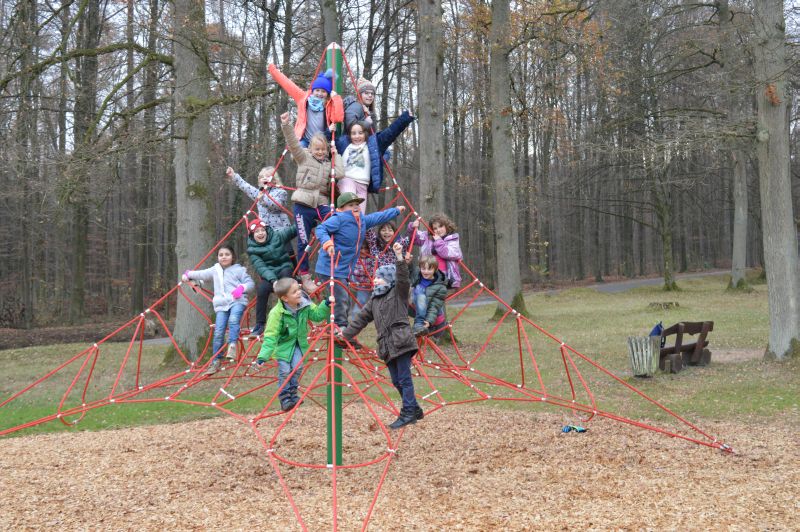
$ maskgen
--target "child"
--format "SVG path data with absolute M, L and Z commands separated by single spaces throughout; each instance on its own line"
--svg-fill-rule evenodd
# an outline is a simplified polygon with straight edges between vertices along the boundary
M 392 248 L 396 234 L 396 224 L 392 221 L 388 221 L 378 226 L 377 231 L 370 229 L 366 235 L 366 242 L 369 250 L 371 271 L 374 271 L 377 267 L 394 264 L 394 254 Z M 409 237 L 405 236 L 396 240 L 402 244 L 404 253 L 408 251 L 409 241 Z
M 317 290 L 317 285 L 311 280 L 307 248 L 311 231 L 315 225 L 326 217 L 330 211 L 329 203 L 331 190 L 330 175 L 331 162 L 328 156 L 328 143 L 322 135 L 318 134 L 313 137 L 309 148 L 302 148 L 295 137 L 289 119 L 289 113 L 282 113 L 281 118 L 281 128 L 290 151 L 297 165 L 296 189 L 291 197 L 298 235 L 297 257 L 300 262 L 299 271 L 304 290 L 310 294 Z M 336 150 L 333 146 L 335 177 L 340 178 L 344 175 L 341 157 L 336 156 Z
M 236 361 L 236 346 L 239 336 L 240 320 L 248 302 L 246 293 L 254 291 L 254 283 L 243 266 L 235 263 L 236 257 L 234 249 L 229 245 L 222 245 L 218 251 L 218 263 L 207 269 L 194 271 L 186 270 L 182 276 L 182 282 L 188 282 L 192 280 L 213 281 L 214 295 L 212 301 L 216 315 L 212 351 L 215 357 L 204 375 L 214 375 L 220 368 L 226 327 L 230 328 L 228 338 L 228 348 L 225 357 L 232 361 Z
M 335 279 L 334 290 L 335 303 L 334 308 L 335 323 L 342 328 L 346 326 L 351 301 L 346 288 L 355 268 L 365 237 L 367 229 L 395 218 L 405 210 L 404 206 L 390 208 L 366 215 L 361 215 L 360 204 L 365 200 L 350 192 L 346 192 L 337 197 L 337 212 L 316 228 L 316 235 L 325 253 L 320 253 L 317 261 L 315 270 L 318 276 L 328 281 Z M 331 260 L 335 266 L 331 278 Z
M 226 178 L 233 183 L 249 197 L 253 200 L 258 200 L 257 206 L 259 218 L 267 223 L 270 228 L 277 230 L 283 229 L 293 226 L 287 211 L 287 194 L 279 175 L 273 166 L 261 168 L 257 178 L 258 188 L 249 184 L 229 166 L 226 170 Z
M 295 278 L 285 277 L 278 280 L 274 287 L 275 293 L 280 299 L 280 303 L 275 305 L 269 313 L 262 347 L 251 368 L 257 371 L 270 357 L 278 360 L 278 375 L 279 397 L 282 411 L 289 411 L 298 404 L 297 390 L 299 377 L 302 371 L 302 362 L 304 354 L 309 350 L 308 335 L 308 321 L 317 322 L 326 321 L 330 311 L 326 300 L 317 306 L 303 293 Z
M 336 143 L 337 151 L 343 155 L 345 177 L 338 182 L 338 188 L 341 193 L 353 192 L 362 199 L 366 199 L 368 192 L 377 193 L 380 189 L 383 179 L 383 168 L 382 159 L 386 150 L 397 137 L 413 122 L 414 118 L 408 111 L 404 111 L 390 126 L 371 136 L 369 126 L 363 122 L 356 122 L 351 125 L 346 134 L 337 138 Z M 365 215 L 366 204 L 362 202 L 361 211 Z
M 333 124 L 343 122 L 343 104 L 340 96 L 332 94 L 332 83 L 333 73 L 330 69 L 316 78 L 313 82 L 309 91 L 305 91 L 300 88 L 271 63 L 268 67 L 269 73 L 297 104 L 297 122 L 294 128 L 294 133 L 297 139 L 303 147 L 308 147 L 314 135 L 318 133 L 329 139 L 329 127 Z
M 273 291 L 273 283 L 282 277 L 291 277 L 293 269 L 291 258 L 287 252 L 285 244 L 297 235 L 297 230 L 295 226 L 277 230 L 270 228 L 262 219 L 255 219 L 248 223 L 248 230 L 249 234 L 247 251 L 252 265 L 261 278 L 257 288 L 256 317 L 256 325 L 251 331 L 251 336 L 259 336 L 263 333 L 266 320 L 266 313 L 269 296 Z
M 378 355 L 387 364 L 393 384 L 402 397 L 402 406 L 399 417 L 388 426 L 392 429 L 397 429 L 423 418 L 423 409 L 417 404 L 411 372 L 411 359 L 418 350 L 417 344 L 411 332 L 407 315 L 407 304 L 409 293 L 409 270 L 402 253 L 402 245 L 395 242 L 393 249 L 396 259 L 395 265 L 381 267 L 376 271 L 373 293 L 364 307 L 340 335 L 349 342 L 374 319 L 377 332 Z
M 430 232 L 419 229 L 420 221 L 419 219 L 409 224 L 409 228 L 416 230 L 416 239 L 421 248 L 420 255 L 433 255 L 438 260 L 439 270 L 445 274 L 448 288 L 460 288 L 461 282 L 459 263 L 463 257 L 459 242 L 459 237 L 455 224 L 446 215 L 439 213 L 434 215 L 429 219 Z
M 375 87 L 371 81 L 362 77 L 357 80 L 357 90 L 358 98 L 352 96 L 348 96 L 343 100 L 344 112 L 344 123 L 345 131 L 349 131 L 353 123 L 360 122 L 365 122 L 368 130 L 372 130 L 377 122 L 377 117 L 375 111 Z
M 411 284 L 412 288 L 410 313 L 414 318 L 414 323 L 412 331 L 415 336 L 423 335 L 429 332 L 432 325 L 439 325 L 444 322 L 444 307 L 447 291 L 444 273 L 438 270 L 438 262 L 436 258 L 430 255 L 422 255 L 419 260 L 419 267 L 413 269 L 411 276 Z

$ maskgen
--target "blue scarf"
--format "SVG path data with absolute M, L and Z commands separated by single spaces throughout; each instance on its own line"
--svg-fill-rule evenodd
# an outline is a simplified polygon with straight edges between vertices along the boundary
M 317 97 L 313 96 L 309 96 L 307 101 L 309 109 L 314 112 L 320 112 L 324 110 L 324 104 L 323 100 Z

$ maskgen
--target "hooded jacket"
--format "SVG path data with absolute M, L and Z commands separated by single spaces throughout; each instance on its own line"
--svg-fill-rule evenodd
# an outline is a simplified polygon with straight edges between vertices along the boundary
M 428 305 L 425 320 L 433 326 L 439 313 L 443 309 L 447 295 L 447 290 L 445 274 L 439 270 L 436 270 L 433 281 L 425 290 Z M 421 277 L 421 272 L 416 266 L 412 269 L 411 276 L 411 284 L 412 290 L 420 283 Z
M 331 198 L 330 194 L 331 190 L 330 175 L 331 161 L 319 161 L 313 157 L 308 149 L 302 148 L 294 134 L 290 124 L 282 124 L 281 128 L 290 151 L 297 165 L 296 184 L 296 189 L 291 197 L 292 201 L 313 208 L 330 203 Z M 339 179 L 344 176 L 343 162 L 341 156 L 336 156 L 334 162 L 335 178 Z
M 215 312 L 228 311 L 235 304 L 242 304 L 247 305 L 248 301 L 247 293 L 254 290 L 254 283 L 244 267 L 239 264 L 234 264 L 224 269 L 220 264 L 216 263 L 210 268 L 186 272 L 187 277 L 192 280 L 213 281 L 214 292 L 212 303 Z M 241 298 L 235 299 L 230 293 L 240 285 L 244 285 L 245 290 Z
M 416 238 L 416 242 L 421 248 L 420 255 L 431 255 L 439 259 L 440 269 L 445 272 L 448 281 L 453 288 L 460 288 L 462 280 L 458 263 L 462 260 L 463 256 L 460 246 L 460 239 L 458 233 L 451 233 L 440 239 L 434 240 L 426 230 L 422 229 L 417 229 Z M 414 231 L 411 221 L 408 226 L 408 231 Z
M 372 295 L 364 306 L 343 331 L 343 336 L 350 341 L 373 320 L 377 333 L 377 354 L 384 362 L 388 362 L 404 354 L 417 352 L 418 346 L 411 329 L 408 318 L 408 301 L 410 286 L 409 271 L 408 266 L 404 260 L 397 260 L 396 265 L 396 283 L 386 294 L 378 296 Z
M 292 269 L 293 265 L 285 244 L 297 235 L 297 229 L 294 225 L 288 228 L 277 230 L 270 227 L 266 228 L 267 237 L 264 243 L 257 242 L 252 236 L 248 236 L 248 244 L 247 251 L 252 265 L 260 277 L 268 282 L 276 281 L 280 272 L 285 269 Z
M 385 152 L 394 141 L 416 118 L 410 115 L 408 111 L 405 111 L 385 129 L 380 131 L 373 135 L 369 135 L 366 141 L 369 154 L 370 164 L 370 182 L 367 189 L 369 193 L 375 193 L 379 192 L 384 177 L 383 157 Z M 336 138 L 336 144 L 337 150 L 340 154 L 344 154 L 347 147 L 351 144 L 350 137 L 346 134 Z
M 292 223 L 286 210 L 288 195 L 286 190 L 278 186 L 273 186 L 265 193 L 257 204 L 259 218 L 263 220 L 268 226 L 274 229 L 281 229 L 289 227 Z M 257 200 L 259 189 L 246 181 L 238 173 L 234 175 L 234 182 L 240 190 L 253 200 Z
M 308 335 L 308 321 L 317 322 L 327 321 L 330 315 L 327 299 L 318 305 L 310 300 L 304 293 L 296 313 L 292 312 L 281 299 L 271 310 L 268 316 L 264 334 L 264 340 L 257 358 L 263 362 L 272 358 L 290 363 L 294 353 L 295 344 L 299 345 L 304 354 L 309 350 Z

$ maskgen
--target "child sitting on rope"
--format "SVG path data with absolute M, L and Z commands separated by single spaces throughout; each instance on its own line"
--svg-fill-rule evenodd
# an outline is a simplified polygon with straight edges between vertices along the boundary
M 297 235 L 297 230 L 295 226 L 277 230 L 270 227 L 262 219 L 258 218 L 247 223 L 248 234 L 247 251 L 252 265 L 261 278 L 257 288 L 256 315 L 255 327 L 250 332 L 250 336 L 259 336 L 263 333 L 266 320 L 268 299 L 273 290 L 273 285 L 278 279 L 291 276 L 293 271 L 293 265 L 290 257 L 286 250 L 286 243 Z
M 325 219 L 330 211 L 329 203 L 331 199 L 331 163 L 328 143 L 322 134 L 316 134 L 312 137 L 310 146 L 306 149 L 300 146 L 290 123 L 289 113 L 284 113 L 280 116 L 281 128 L 289 149 L 297 165 L 296 189 L 292 195 L 294 217 L 296 221 L 298 235 L 297 254 L 299 265 L 299 272 L 303 288 L 310 294 L 317 290 L 317 286 L 313 281 L 309 272 L 309 256 L 308 243 L 310 239 L 310 232 L 316 224 Z M 334 158 L 334 178 L 341 178 L 344 174 L 341 157 L 336 156 L 336 146 L 332 147 Z
M 250 370 L 259 370 L 266 361 L 272 358 L 277 359 L 279 395 L 282 411 L 292 410 L 299 402 L 297 391 L 299 377 L 302 371 L 303 355 L 309 351 L 308 332 L 308 321 L 319 322 L 327 321 L 330 311 L 327 300 L 317 305 L 303 292 L 296 280 L 290 277 L 284 277 L 275 282 L 274 291 L 281 301 L 271 309 L 268 317 L 261 349 Z
M 445 320 L 444 307 L 447 291 L 445 276 L 438 268 L 438 262 L 436 258 L 430 255 L 421 255 L 418 267 L 413 268 L 411 275 L 411 296 L 409 314 L 414 317 L 414 323 L 412 331 L 415 336 L 426 334 L 433 328 L 442 325 Z
M 320 253 L 315 270 L 318 276 L 327 281 L 334 280 L 334 321 L 341 328 L 346 327 L 351 301 L 347 288 L 349 280 L 355 269 L 365 237 L 365 233 L 369 228 L 379 225 L 396 217 L 405 210 L 405 206 L 394 207 L 366 215 L 361 214 L 360 205 L 364 200 L 352 192 L 346 192 L 337 197 L 337 211 L 316 228 L 316 235 L 325 253 Z
M 447 288 L 461 288 L 461 277 L 459 263 L 463 257 L 455 224 L 450 218 L 440 212 L 432 216 L 429 221 L 430 230 L 419 229 L 420 218 L 409 224 L 409 230 L 416 230 L 416 241 L 421 246 L 420 255 L 432 255 L 438 260 L 438 269 L 444 273 L 447 281 Z
M 227 351 L 225 355 L 227 359 L 235 362 L 237 357 L 236 353 L 240 327 L 240 320 L 248 302 L 247 293 L 253 291 L 254 283 L 243 266 L 236 263 L 236 255 L 232 246 L 226 244 L 221 246 L 218 251 L 218 262 L 210 268 L 196 271 L 186 270 L 182 275 L 182 282 L 188 282 L 192 280 L 213 281 L 214 294 L 212 302 L 216 314 L 212 350 L 214 358 L 204 375 L 214 375 L 220 368 L 226 328 L 229 328 Z
M 269 166 L 261 169 L 257 178 L 258 187 L 251 185 L 230 167 L 227 167 L 225 175 L 228 181 L 234 184 L 252 200 L 257 200 L 258 217 L 265 222 L 271 228 L 277 230 L 284 229 L 292 226 L 287 205 L 288 194 L 275 167 Z
M 294 133 L 297 139 L 303 147 L 309 147 L 314 134 L 322 134 L 326 140 L 330 139 L 329 127 L 334 124 L 342 122 L 344 117 L 342 98 L 332 92 L 333 73 L 330 69 L 316 78 L 307 92 L 300 88 L 274 65 L 270 64 L 268 68 L 269 73 L 275 80 L 297 104 L 297 122 L 294 127 Z
M 412 334 L 407 315 L 407 304 L 410 286 L 408 265 L 403 255 L 403 246 L 399 243 L 394 243 L 393 248 L 395 256 L 395 264 L 378 268 L 375 273 L 373 292 L 365 306 L 342 332 L 339 338 L 340 343 L 348 342 L 353 343 L 353 338 L 367 326 L 369 322 L 374 321 L 377 333 L 378 355 L 387 365 L 393 384 L 400 394 L 402 402 L 399 418 L 388 426 L 392 429 L 398 429 L 423 418 L 424 414 L 416 399 L 411 370 L 411 360 L 418 350 L 417 343 Z
M 366 200 L 368 192 L 375 193 L 379 192 L 383 179 L 383 164 L 382 160 L 385 152 L 394 141 L 415 119 L 409 111 L 405 111 L 386 128 L 372 135 L 369 125 L 364 122 L 353 122 L 345 135 L 336 138 L 336 146 L 344 161 L 344 169 L 345 175 L 338 183 L 338 188 L 341 193 L 352 192 L 362 199 Z M 365 201 L 360 207 L 362 215 L 367 211 Z

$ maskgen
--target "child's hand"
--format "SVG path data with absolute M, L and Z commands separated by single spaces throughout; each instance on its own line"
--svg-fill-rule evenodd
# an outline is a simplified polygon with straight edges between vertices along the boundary
M 338 155 L 338 152 L 335 143 L 332 143 L 331 145 L 331 149 L 332 153 Z
M 415 230 L 419 228 L 420 223 L 420 219 L 419 218 L 413 222 L 412 223 L 411 225 Z
M 406 252 L 405 257 L 405 261 L 407 264 L 411 264 L 413 257 L 411 253 L 412 252 Z
M 289 124 L 290 120 L 288 111 L 280 115 L 281 124 L 285 125 Z
M 330 132 L 334 132 L 337 126 L 336 123 L 331 123 L 328 127 L 328 128 Z
M 406 206 L 402 205 L 400 205 L 396 207 L 401 214 L 405 212 L 406 208 Z
M 242 297 L 243 294 L 245 289 L 244 285 L 239 285 L 232 291 L 231 295 L 232 295 L 234 299 L 238 299 Z
M 431 328 L 430 327 L 430 323 L 428 321 L 424 321 L 424 327 L 427 329 Z
M 435 234 L 433 234 L 433 239 L 434 241 L 441 240 L 441 237 L 439 235 Z
M 188 283 L 190 280 L 188 276 L 184 273 L 181 277 L 181 279 L 184 283 Z
M 328 253 L 329 257 L 333 258 L 334 252 L 334 245 L 332 240 L 329 240 L 324 243 L 322 247 L 324 251 Z
M 393 250 L 398 261 L 399 260 L 403 260 L 403 247 L 401 243 L 397 242 L 395 242 L 392 247 Z
M 227 167 L 225 175 L 227 179 L 232 180 L 234 176 L 235 171 L 231 168 L 233 167 Z

